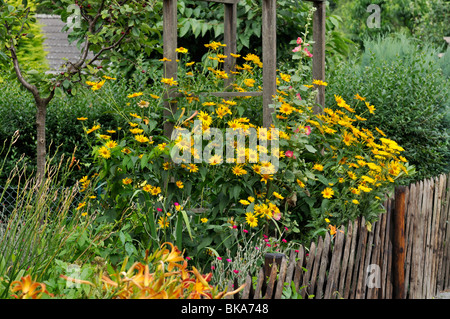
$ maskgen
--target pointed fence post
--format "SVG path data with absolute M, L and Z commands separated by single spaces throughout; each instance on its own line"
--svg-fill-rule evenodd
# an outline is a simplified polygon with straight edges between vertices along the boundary
M 405 247 L 405 215 L 406 205 L 405 200 L 406 186 L 398 186 L 395 190 L 394 232 L 393 245 L 393 278 L 394 282 L 393 287 L 394 299 L 405 299 L 405 258 L 406 254 Z

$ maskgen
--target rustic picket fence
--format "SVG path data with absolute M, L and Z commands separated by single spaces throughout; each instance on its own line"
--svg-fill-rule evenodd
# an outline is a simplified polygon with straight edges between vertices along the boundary
M 388 198 L 384 204 L 386 211 L 371 227 L 371 232 L 367 228 L 363 217 L 341 227 L 334 237 L 327 233 L 325 237 L 320 237 L 308 247 L 302 247 L 288 256 L 272 254 L 266 256 L 265 265 L 260 269 L 256 282 L 252 282 L 251 275 L 247 275 L 245 288 L 230 298 L 239 299 L 282 299 L 283 286 L 294 283 L 296 290 L 303 298 L 330 299 L 338 298 L 349 299 L 427 299 L 435 297 L 439 292 L 450 288 L 450 227 L 448 223 L 450 212 L 450 175 L 443 174 L 435 178 L 424 180 L 396 190 L 394 198 Z M 230 286 L 237 287 L 237 282 L 230 282 Z

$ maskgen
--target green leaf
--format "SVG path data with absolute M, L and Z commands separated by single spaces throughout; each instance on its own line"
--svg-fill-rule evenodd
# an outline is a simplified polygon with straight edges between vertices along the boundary
M 312 146 L 308 144 L 306 144 L 305 147 L 309 152 L 313 153 L 317 152 L 317 149 Z

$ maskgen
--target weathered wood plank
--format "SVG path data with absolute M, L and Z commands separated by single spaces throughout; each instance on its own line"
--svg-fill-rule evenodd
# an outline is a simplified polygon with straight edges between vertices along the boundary
M 230 90 L 235 79 L 234 74 L 230 71 L 233 71 L 236 63 L 236 58 L 231 55 L 231 53 L 236 54 L 237 48 L 237 4 L 238 0 L 232 0 L 231 4 L 228 2 L 224 4 L 224 42 L 226 45 L 224 49 L 224 55 L 227 56 L 224 61 L 224 70 L 228 76 L 224 81 L 224 90 L 226 91 Z
M 440 174 L 440 199 L 439 204 L 441 212 L 440 213 L 440 217 L 438 233 L 438 250 L 437 254 L 438 254 L 437 268 L 436 272 L 437 274 L 436 290 L 439 292 L 444 290 L 444 272 L 443 263 L 445 243 L 445 230 L 447 221 L 447 217 L 445 209 L 446 192 L 447 182 L 447 176 L 444 174 Z
M 315 242 L 312 242 L 310 246 L 309 253 L 306 264 L 306 268 L 305 266 L 306 271 L 303 275 L 302 285 L 303 289 L 301 289 L 301 294 L 302 298 L 305 298 L 306 292 L 307 292 L 309 288 L 309 284 L 310 280 L 316 252 L 316 246 Z
M 317 281 L 317 285 L 315 289 L 316 291 L 315 298 L 318 299 L 322 299 L 324 294 L 324 284 L 327 279 L 328 262 L 330 246 L 331 244 L 331 237 L 329 233 L 327 232 L 325 236 L 325 238 L 320 262 L 320 266 Z
M 406 190 L 406 186 L 396 186 L 395 191 L 394 223 L 393 250 L 393 262 L 394 296 L 395 299 L 405 299 L 405 273 L 404 275 L 405 267 L 405 222 L 406 200 L 405 196 Z
M 368 235 L 369 235 L 365 224 L 366 222 L 363 216 L 361 220 L 360 255 L 359 266 L 358 279 L 356 289 L 355 299 L 364 299 L 364 290 L 366 273 L 365 266 L 365 261 L 367 250 L 367 245 Z
M 265 279 L 264 269 L 262 266 L 261 268 L 257 278 L 257 284 L 255 289 L 254 298 L 252 299 L 261 299 L 262 294 L 263 292 L 262 293 L 263 282 L 264 284 L 266 277 Z
M 297 253 L 294 251 L 296 250 L 291 250 L 289 257 L 288 266 L 287 268 L 285 281 L 288 286 L 290 286 L 294 276 L 295 266 L 295 260 Z
M 283 257 L 281 263 L 278 279 L 274 296 L 275 299 L 281 299 L 282 294 L 285 280 L 286 279 L 287 265 L 287 258 L 285 257 Z
M 241 299 L 250 299 L 250 297 L 252 294 L 253 287 L 252 278 L 250 274 L 247 274 L 245 282 L 245 287 L 242 293 Z
M 413 229 L 415 214 L 415 209 L 416 189 L 415 184 L 410 184 L 406 196 L 407 197 L 406 223 L 405 227 L 406 233 L 405 235 L 406 239 L 406 247 L 405 270 L 405 298 L 408 299 L 409 295 L 410 278 L 412 259 L 412 243 L 414 239 Z
M 268 281 L 266 292 L 266 293 L 263 299 L 271 299 L 273 295 L 275 284 L 275 283 L 277 276 L 277 262 L 276 264 L 274 260 L 271 270 L 270 275 Z
M 428 186 L 426 189 L 426 195 L 425 226 L 426 230 L 425 253 L 424 279 L 423 292 L 423 297 L 427 299 L 431 298 L 431 279 L 432 275 L 431 272 L 432 250 L 431 238 L 432 222 L 432 213 L 433 197 L 434 183 L 433 179 L 427 179 Z
M 340 294 L 338 287 L 339 280 L 339 276 L 341 271 L 341 265 L 345 235 L 345 229 L 342 225 L 337 233 L 335 239 L 335 243 L 332 251 L 332 255 L 329 270 L 326 287 L 325 290 L 324 299 L 331 299 L 335 297 Z M 344 272 L 345 275 L 345 269 Z
M 356 250 L 359 231 L 359 221 L 358 219 L 353 222 L 352 227 L 352 238 L 351 243 L 350 258 L 347 269 L 347 274 L 345 283 L 344 298 L 345 299 L 351 299 L 351 287 L 353 283 L 354 279 L 353 275 L 354 271 L 353 271 L 355 266 Z
M 305 250 L 303 246 L 300 246 L 298 250 L 299 250 L 297 257 L 298 259 L 296 263 L 295 264 L 294 280 L 294 284 L 296 291 L 299 291 L 299 287 L 301 287 L 301 284 L 303 280 L 304 270 L 303 272 L 303 267 L 305 263 Z

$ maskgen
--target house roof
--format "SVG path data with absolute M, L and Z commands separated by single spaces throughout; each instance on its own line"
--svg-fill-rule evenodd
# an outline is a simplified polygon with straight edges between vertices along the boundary
M 81 55 L 81 49 L 77 49 L 76 43 L 69 44 L 67 32 L 61 32 L 66 23 L 63 22 L 58 15 L 36 14 L 36 18 L 41 26 L 44 37 L 44 50 L 48 53 L 46 57 L 52 71 L 56 71 L 60 70 L 62 65 L 66 62 L 65 58 L 73 62 L 77 61 Z

